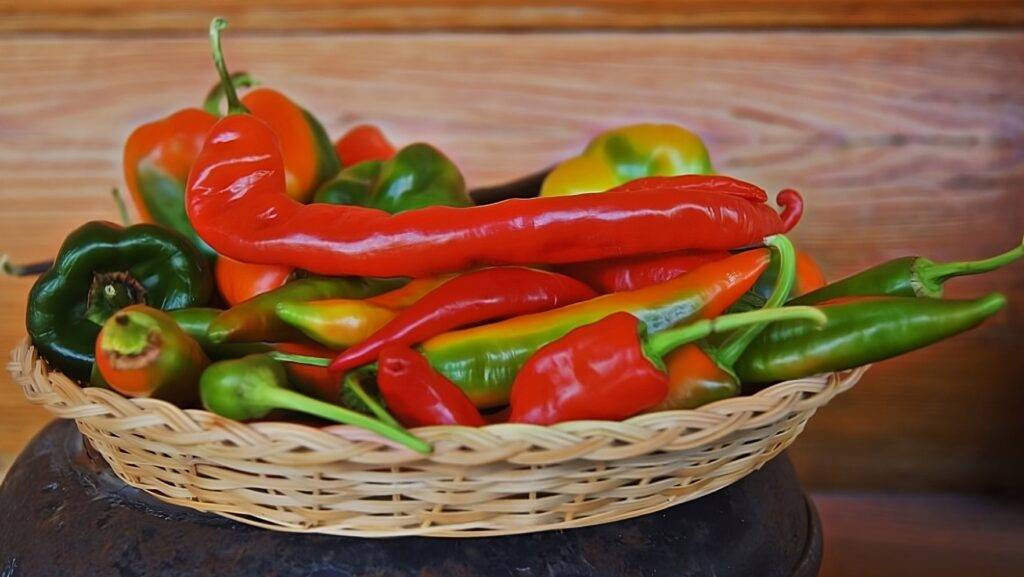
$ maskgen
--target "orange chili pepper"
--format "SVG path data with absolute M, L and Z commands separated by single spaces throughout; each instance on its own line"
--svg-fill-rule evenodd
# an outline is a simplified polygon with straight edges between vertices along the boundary
M 231 307 L 255 296 L 268 292 L 286 284 L 292 277 L 294 271 L 292 267 L 276 265 L 266 265 L 245 263 L 221 255 L 215 263 L 215 276 L 217 287 L 221 295 Z

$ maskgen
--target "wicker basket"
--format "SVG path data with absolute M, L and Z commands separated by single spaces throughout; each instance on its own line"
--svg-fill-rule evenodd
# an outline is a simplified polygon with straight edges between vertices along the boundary
M 777 384 L 751 396 L 729 399 L 694 410 L 644 414 L 623 422 L 581 421 L 547 427 L 507 424 L 480 428 L 432 427 L 415 430 L 436 447 L 426 458 L 349 426 L 314 427 L 278 422 L 240 423 L 200 410 L 182 410 L 164 401 L 126 398 L 106 389 L 82 388 L 61 373 L 50 372 L 26 339 L 13 351 L 9 370 L 31 403 L 43 405 L 58 417 L 71 418 L 121 479 L 165 501 L 269 529 L 368 537 L 415 535 L 465 537 L 513 534 L 607 523 L 649 513 L 714 492 L 757 469 L 792 443 L 814 411 L 856 383 L 866 368 Z

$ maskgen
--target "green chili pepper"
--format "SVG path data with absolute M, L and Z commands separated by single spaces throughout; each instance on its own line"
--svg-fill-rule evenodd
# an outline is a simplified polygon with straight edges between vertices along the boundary
M 169 310 L 206 304 L 212 292 L 212 278 L 206 261 L 193 244 L 178 232 L 155 225 L 141 224 L 125 228 L 108 222 L 92 221 L 75 230 L 65 239 L 51 268 L 36 281 L 29 295 L 26 325 L 34 344 L 51 365 L 71 377 L 82 380 L 89 377 L 94 358 L 94 345 L 101 324 L 115 312 L 131 304 L 146 304 L 155 308 Z
M 322 186 L 314 198 L 314 202 L 365 206 L 394 213 L 437 205 L 459 207 L 467 207 L 473 204 L 468 194 L 462 174 L 450 160 L 434 147 L 422 142 L 403 147 L 394 157 L 386 161 L 367 161 L 343 170 L 331 181 Z
M 311 398 L 286 388 L 287 378 L 285 370 L 281 363 L 267 355 L 251 355 L 241 359 L 220 361 L 207 368 L 200 380 L 200 393 L 203 406 L 212 412 L 228 418 L 243 420 L 262 418 L 275 409 L 285 409 L 317 416 L 328 420 L 358 426 L 397 442 L 419 453 L 428 454 L 433 450 L 430 445 L 399 426 L 382 422 L 366 415 L 335 405 Z
M 1011 250 L 984 260 L 946 263 L 937 263 L 922 257 L 904 257 L 889 261 L 823 287 L 790 301 L 790 303 L 803 305 L 821 303 L 832 299 L 849 296 L 893 296 L 938 298 L 942 296 L 943 283 L 953 277 L 978 274 L 992 271 L 1018 260 L 1024 256 L 1024 243 Z
M 749 346 L 733 367 L 744 385 L 767 383 L 804 377 L 820 373 L 848 369 L 883 360 L 920 348 L 973 328 L 1000 310 L 1006 303 L 1005 296 L 996 293 L 976 300 L 944 300 L 907 297 L 870 297 L 820 305 L 819 309 L 827 315 L 828 321 L 824 329 L 803 321 L 790 321 L 773 324 L 763 331 Z
M 276 342 L 302 340 L 304 336 L 300 331 L 281 320 L 276 313 L 277 304 L 285 302 L 301 302 L 343 298 L 358 299 L 371 297 L 398 287 L 406 283 L 406 279 L 375 279 L 355 277 L 331 278 L 314 277 L 291 281 L 278 289 L 259 295 L 241 303 L 222 313 L 210 323 L 207 333 L 210 340 L 214 343 L 269 341 Z

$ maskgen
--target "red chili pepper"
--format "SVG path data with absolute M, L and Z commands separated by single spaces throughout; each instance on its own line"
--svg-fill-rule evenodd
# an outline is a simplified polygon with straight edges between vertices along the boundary
M 393 157 L 396 151 L 379 128 L 373 125 L 366 124 L 353 127 L 347 132 L 335 143 L 334 148 L 344 168 L 366 161 L 373 160 L 384 161 Z
M 388 408 L 402 424 L 409 427 L 444 425 L 484 426 L 486 422 L 472 402 L 457 386 L 434 370 L 421 354 L 405 346 L 391 345 L 381 351 L 378 366 L 378 386 Z
M 294 269 L 288 266 L 253 264 L 241 262 L 222 256 L 215 262 L 215 277 L 217 286 L 221 295 L 230 307 L 256 296 L 265 293 L 280 287 L 287 283 L 292 277 Z
M 721 260 L 730 256 L 729 251 L 681 251 L 662 255 L 647 255 L 570 264 L 559 266 L 558 271 L 584 282 L 601 293 L 619 292 L 637 289 L 669 281 L 682 275 L 704 264 Z
M 808 307 L 791 307 L 730 315 L 704 320 L 679 328 L 668 330 L 647 338 L 644 323 L 629 313 L 616 313 L 594 323 L 577 328 L 538 350 L 517 375 L 511 393 L 511 422 L 547 425 L 565 421 L 591 419 L 622 420 L 657 405 L 667 396 L 669 382 L 662 356 L 682 345 L 705 337 L 713 333 L 758 323 L 797 318 L 825 321 L 824 313 Z
M 344 351 L 333 360 L 330 369 L 337 373 L 373 361 L 383 348 L 390 344 L 413 345 L 455 328 L 557 308 L 594 297 L 596 293 L 580 282 L 559 274 L 535 269 L 515 267 L 497 267 L 470 272 L 447 281 L 407 308 L 361 343 Z
M 297 203 L 286 196 L 280 149 L 270 127 L 249 114 L 235 114 L 220 121 L 211 131 L 189 179 L 187 206 L 189 217 L 202 238 L 221 253 L 246 262 L 287 265 L 326 275 L 399 276 L 420 277 L 488 265 L 575 262 L 686 249 L 725 250 L 758 243 L 765 236 L 781 232 L 792 205 L 786 206 L 782 217 L 763 203 L 764 192 L 754 186 L 727 177 L 694 175 L 646 179 L 626 184 L 630 191 L 515 200 L 467 208 L 435 206 L 395 214 L 354 206 Z

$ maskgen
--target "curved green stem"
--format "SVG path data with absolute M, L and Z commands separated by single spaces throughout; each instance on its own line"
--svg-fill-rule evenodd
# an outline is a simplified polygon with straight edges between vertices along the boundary
M 773 291 L 765 303 L 763 310 L 778 308 L 784 304 L 788 298 L 795 282 L 796 268 L 796 258 L 795 249 L 791 242 L 785 235 L 780 234 L 765 238 L 765 244 L 776 251 L 779 259 L 779 269 Z M 760 324 L 747 327 L 730 335 L 714 353 L 715 360 L 723 367 L 731 367 L 739 358 L 754 339 L 763 331 L 767 324 Z
M 826 323 L 828 319 L 823 312 L 816 308 L 807 306 L 796 306 L 771 309 L 764 309 L 721 316 L 714 319 L 705 319 L 682 327 L 661 332 L 649 338 L 644 347 L 649 359 L 660 359 L 673 350 L 683 345 L 706 337 L 714 333 L 724 332 L 760 323 L 769 323 L 790 320 L 809 320 L 819 325 Z
M 326 367 L 330 365 L 332 359 L 314 356 L 293 354 L 277 351 L 273 351 L 266 354 L 272 358 L 279 361 L 312 366 Z
M 225 97 L 225 90 L 223 82 L 219 82 L 211 88 L 204 100 L 203 105 L 203 109 L 209 113 L 218 117 L 222 115 L 220 109 L 221 102 Z M 246 72 L 231 73 L 229 81 L 236 91 L 243 88 L 249 88 L 258 84 L 258 82 Z
M 922 259 L 921 265 L 917 267 L 915 271 L 920 282 L 927 287 L 941 287 L 942 283 L 953 277 L 978 274 L 992 271 L 1018 260 L 1024 257 L 1024 240 L 1021 244 L 1010 250 L 990 258 L 979 260 L 944 263 L 936 263 Z
M 26 264 L 15 264 L 11 262 L 9 256 L 5 253 L 0 253 L 0 269 L 5 275 L 18 277 L 39 275 L 45 272 L 51 268 L 53 264 L 53 260 Z
M 125 201 L 118 188 L 115 187 L 111 189 L 111 194 L 118 211 L 119 216 L 122 226 L 127 227 L 133 224 Z
M 401 427 L 401 425 L 373 396 L 366 392 L 359 380 L 359 375 L 354 372 L 350 372 L 344 379 L 343 386 L 349 389 L 363 405 L 364 405 L 379 419 L 384 422 L 396 427 Z
M 224 59 L 221 43 L 220 33 L 227 25 L 226 20 L 220 17 L 216 17 L 211 22 L 209 30 L 215 66 L 220 77 L 221 82 L 228 105 L 228 114 L 246 114 L 250 111 L 241 103 L 234 85 L 228 72 Z
M 432 452 L 431 445 L 402 428 L 382 422 L 363 414 L 335 405 L 314 399 L 284 388 L 272 387 L 262 391 L 264 396 L 262 400 L 278 408 L 291 410 L 318 416 L 328 420 L 360 427 L 373 432 L 383 437 L 399 443 L 421 454 L 428 454 Z

